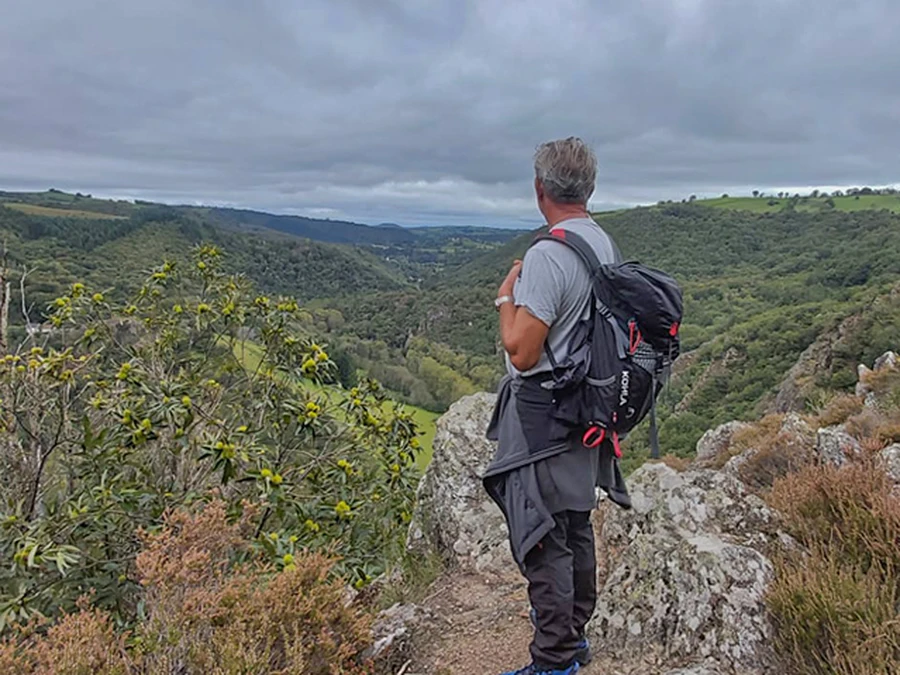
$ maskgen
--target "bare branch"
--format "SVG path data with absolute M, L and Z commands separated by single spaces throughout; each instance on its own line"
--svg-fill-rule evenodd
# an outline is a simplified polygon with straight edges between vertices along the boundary
M 6 242 L 4 240 L 2 258 L 0 258 L 0 353 L 5 354 L 8 352 L 8 318 L 11 290 L 11 284 L 7 281 L 8 269 L 7 263 L 8 257 Z
M 27 266 L 23 266 L 23 271 L 20 280 L 20 289 L 22 312 L 24 318 L 27 326 L 31 325 L 31 322 L 28 309 L 26 303 L 26 299 L 25 284 L 27 276 L 33 270 L 29 270 Z

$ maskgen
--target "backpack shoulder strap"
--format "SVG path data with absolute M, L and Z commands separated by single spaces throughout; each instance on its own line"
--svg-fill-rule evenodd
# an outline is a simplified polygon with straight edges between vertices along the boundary
M 577 253 L 593 275 L 604 263 L 601 263 L 593 247 L 580 235 L 562 228 L 558 228 L 547 233 L 537 236 L 532 243 L 532 246 L 539 241 L 550 240 L 556 241 L 564 244 Z M 613 239 L 607 234 L 607 238 L 612 248 L 615 262 L 622 262 L 622 257 L 621 253 Z
M 592 290 L 596 303 L 596 309 L 613 327 L 617 327 L 617 321 L 609 308 L 603 303 L 601 290 L 603 282 L 602 276 L 597 273 L 605 264 L 601 263 L 594 249 L 584 238 L 579 235 L 561 228 L 557 228 L 549 233 L 540 235 L 530 244 L 533 245 L 539 241 L 548 240 L 556 241 L 565 245 L 577 253 L 586 266 L 591 276 Z M 624 358 L 628 345 L 623 341 L 628 338 L 619 330 L 614 331 L 617 338 L 616 348 L 620 358 Z M 621 262 L 621 253 L 611 237 L 607 236 L 612 246 L 616 262 Z M 553 360 L 551 355 L 551 365 Z

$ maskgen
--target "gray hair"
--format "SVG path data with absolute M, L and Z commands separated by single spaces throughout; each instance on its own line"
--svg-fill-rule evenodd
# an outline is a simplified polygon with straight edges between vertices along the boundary
M 586 204 L 594 191 L 597 171 L 597 161 L 594 153 L 590 147 L 577 137 L 570 137 L 563 140 L 556 140 L 544 143 L 537 148 L 534 163 L 536 176 L 543 185 L 548 196 L 554 203 Z

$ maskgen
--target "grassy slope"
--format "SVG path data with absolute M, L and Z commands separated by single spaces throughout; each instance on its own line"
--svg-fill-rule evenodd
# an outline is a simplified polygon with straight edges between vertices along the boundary
M 93 219 L 114 219 L 121 220 L 126 218 L 124 216 L 120 216 L 79 209 L 65 209 L 24 203 L 8 202 L 3 206 L 31 215 L 47 217 L 63 217 Z
M 436 422 L 440 414 L 411 405 L 403 404 L 404 409 L 411 411 L 421 433 L 420 440 L 422 448 L 417 457 L 417 465 L 423 473 L 430 462 L 433 454 L 433 444 L 436 428 Z M 247 369 L 254 370 L 258 368 L 262 352 L 259 346 L 249 342 L 243 342 L 235 346 L 235 355 Z M 337 393 L 336 388 L 318 385 L 305 379 L 301 386 L 318 392 L 327 398 L 333 393 Z M 387 401 L 384 405 L 384 410 L 390 410 L 393 402 Z

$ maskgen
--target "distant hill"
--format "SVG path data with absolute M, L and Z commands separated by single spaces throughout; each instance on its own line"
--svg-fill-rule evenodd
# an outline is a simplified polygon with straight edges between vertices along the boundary
M 310 218 L 302 216 L 273 214 L 261 211 L 208 206 L 169 205 L 140 200 L 133 201 L 96 199 L 89 195 L 73 194 L 52 189 L 44 192 L 0 192 L 0 204 L 33 215 L 48 217 L 113 218 L 126 218 L 148 212 L 165 213 L 173 217 L 184 216 L 209 225 L 251 232 L 276 231 L 321 242 L 381 246 L 402 246 L 426 241 L 431 244 L 450 238 L 464 238 L 475 241 L 504 242 L 517 235 L 518 231 L 484 227 L 429 227 L 405 228 L 395 223 L 383 223 L 372 226 L 348 221 Z
M 413 233 L 396 225 L 371 226 L 346 221 L 317 219 L 290 215 L 275 215 L 263 212 L 222 208 L 203 207 L 204 216 L 212 222 L 241 229 L 264 228 L 280 231 L 292 235 L 330 243 L 369 244 L 395 244 L 415 241 L 416 237 Z M 178 207 L 180 209 L 194 210 L 199 207 Z

